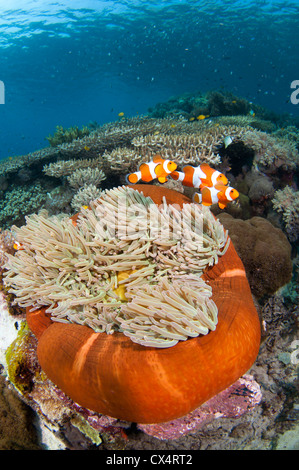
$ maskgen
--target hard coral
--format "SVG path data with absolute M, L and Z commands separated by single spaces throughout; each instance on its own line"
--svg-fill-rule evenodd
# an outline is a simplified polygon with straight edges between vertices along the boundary
M 288 237 L 291 242 L 295 242 L 298 238 L 299 234 L 299 191 L 295 191 L 294 189 L 287 185 L 283 190 L 276 191 L 272 200 L 274 210 L 282 214 L 282 218 L 285 229 Z
M 254 166 L 268 174 L 276 174 L 279 169 L 284 172 L 292 172 L 298 167 L 299 161 L 299 155 L 296 147 L 296 143 L 294 142 L 270 135 L 265 132 L 254 130 L 256 131 L 249 131 L 241 138 L 244 144 L 255 151 L 254 162 Z
M 263 218 L 259 217 L 254 217 L 248 220 L 235 219 L 229 214 L 223 213 L 217 216 L 221 222 L 228 231 L 236 249 L 236 250 L 243 262 L 252 292 L 258 299 L 266 295 L 272 295 L 279 288 L 290 281 L 292 274 L 291 247 L 284 233 L 279 229 L 274 227 L 270 222 Z
M 36 329 L 36 318 L 45 317 L 44 309 L 33 311 L 28 307 L 27 316 L 29 324 L 38 337 L 38 356 L 40 364 L 50 379 L 68 395 L 83 406 L 108 415 L 140 423 L 151 423 L 167 421 L 186 414 L 237 380 L 251 366 L 259 350 L 260 336 L 259 320 L 253 302 L 243 266 L 231 243 L 226 252 L 219 258 L 218 263 L 205 269 L 203 280 L 209 282 L 212 292 L 212 299 L 218 309 L 218 323 L 215 331 L 182 341 L 170 348 L 149 347 L 136 343 L 119 331 L 112 334 L 96 333 L 90 328 L 83 325 L 46 321 L 42 327 L 40 320 Z M 189 200 L 180 193 L 155 186 L 138 185 L 137 189 L 150 196 L 156 204 L 160 204 L 165 196 L 168 203 L 177 203 L 181 206 Z M 176 297 L 170 298 L 166 296 L 164 300 L 166 306 L 168 301 L 176 306 L 178 301 Z M 167 264 L 166 250 L 160 261 Z M 200 262 L 194 262 L 194 268 L 200 271 Z M 80 269 L 80 276 L 86 276 L 86 268 Z M 170 257 L 169 262 L 176 264 L 175 257 Z M 192 242 L 189 247 L 192 253 Z M 190 265 L 186 264 L 186 268 L 190 269 Z
M 237 97 L 231 93 L 224 93 L 216 91 L 212 91 L 207 94 L 208 102 L 208 111 L 211 116 L 237 115 L 246 115 L 250 110 L 250 105 L 248 101 L 242 98 Z
M 89 128 L 85 126 L 81 129 L 80 129 L 76 126 L 66 129 L 61 126 L 56 126 L 56 131 L 52 137 L 51 135 L 46 138 L 49 142 L 52 147 L 54 147 L 63 143 L 67 142 L 71 142 L 74 140 L 79 139 L 85 136 L 90 134 L 90 130 Z

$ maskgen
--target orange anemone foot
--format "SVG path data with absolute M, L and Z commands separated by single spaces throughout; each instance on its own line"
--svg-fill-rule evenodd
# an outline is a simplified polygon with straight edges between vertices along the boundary
M 27 319 L 29 326 L 38 338 L 38 359 L 42 368 L 50 379 L 71 398 L 82 406 L 106 415 L 137 423 L 156 423 L 169 421 L 187 414 L 233 383 L 249 369 L 255 360 L 259 350 L 260 340 L 260 325 L 243 265 L 231 242 L 227 252 L 219 259 L 218 264 L 205 271 L 204 278 L 212 287 L 212 297 L 218 308 L 218 322 L 216 330 L 205 335 L 183 341 L 170 348 L 155 348 L 142 346 L 133 342 L 121 333 L 108 334 L 104 333 L 96 333 L 90 328 L 82 325 L 53 322 L 45 315 L 45 309 L 33 312 L 27 309 Z M 180 193 L 163 187 L 146 185 L 135 185 L 132 187 L 152 198 L 156 204 L 160 204 L 164 195 L 168 203 L 182 204 L 191 201 Z

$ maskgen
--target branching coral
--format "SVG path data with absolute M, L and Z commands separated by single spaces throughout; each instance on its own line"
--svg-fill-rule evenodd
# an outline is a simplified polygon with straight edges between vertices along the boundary
M 101 190 L 94 185 L 92 184 L 85 184 L 79 189 L 73 197 L 71 202 L 71 206 L 75 212 L 80 211 L 83 205 L 84 206 L 88 206 L 92 200 L 99 198 L 101 194 Z
M 117 172 L 126 174 L 135 171 L 138 167 L 144 158 L 137 150 L 125 147 L 124 148 L 118 147 L 110 152 L 106 151 L 99 158 L 101 166 L 106 174 L 113 173 Z
M 39 181 L 35 184 L 29 185 L 21 187 L 13 186 L 6 192 L 4 198 L 0 202 L 0 225 L 3 227 L 9 227 L 14 223 L 19 223 L 24 221 L 24 215 L 32 213 L 38 210 L 42 205 L 46 198 L 46 191 Z
M 241 138 L 245 145 L 255 150 L 254 165 L 257 167 L 270 174 L 276 173 L 279 168 L 285 171 L 293 171 L 298 167 L 299 161 L 299 155 L 296 148 L 296 144 L 260 131 L 249 131 Z
M 89 168 L 79 168 L 66 178 L 72 188 L 77 189 L 81 188 L 87 184 L 96 186 L 100 186 L 101 182 L 106 179 L 104 172 L 96 167 L 97 168 L 93 168 L 87 167 Z
M 90 134 L 90 130 L 89 128 L 85 126 L 81 129 L 80 129 L 76 126 L 66 129 L 61 126 L 56 126 L 56 130 L 53 136 L 51 135 L 46 138 L 49 141 L 50 145 L 54 147 L 63 143 L 68 142 L 72 142 L 73 140 L 80 139 L 85 136 Z
M 97 159 L 81 159 L 77 160 L 72 159 L 68 160 L 62 160 L 52 163 L 48 164 L 44 166 L 43 171 L 47 176 L 55 177 L 59 178 L 63 176 L 67 176 L 75 172 L 78 168 L 82 169 L 87 168 L 96 168 L 99 163 Z
M 287 185 L 283 190 L 276 191 L 272 200 L 273 205 L 273 209 L 282 215 L 282 219 L 285 226 L 285 229 L 289 239 L 291 242 L 295 242 L 298 238 L 299 234 L 299 191 L 295 191 L 294 189 Z

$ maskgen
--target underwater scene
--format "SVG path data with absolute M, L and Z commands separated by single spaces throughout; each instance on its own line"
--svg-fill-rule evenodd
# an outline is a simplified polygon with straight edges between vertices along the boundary
M 299 336 L 298 332 L 299 222 L 298 170 L 299 166 L 299 2 L 274 0 L 197 1 L 169 0 L 99 1 L 0 0 L 0 443 L 0 450 L 113 450 L 102 460 L 107 464 L 140 464 L 138 451 L 163 452 L 163 460 L 147 460 L 152 464 L 185 464 L 202 450 L 299 450 Z

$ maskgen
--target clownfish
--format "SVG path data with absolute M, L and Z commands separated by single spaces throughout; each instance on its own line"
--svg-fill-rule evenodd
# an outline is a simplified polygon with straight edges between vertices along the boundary
M 22 244 L 16 241 L 15 242 L 13 245 L 13 247 L 16 251 L 23 250 L 24 250 L 24 248 Z
M 150 162 L 141 164 L 138 171 L 130 174 L 126 176 L 127 182 L 131 184 L 136 184 L 138 181 L 149 182 L 157 178 L 160 183 L 165 183 L 167 180 L 167 176 L 177 169 L 177 164 L 170 160 L 165 160 L 159 155 L 155 155 Z
M 226 186 L 222 184 L 217 184 L 213 187 L 205 187 L 201 189 L 201 193 L 195 193 L 193 197 L 194 202 L 201 203 L 202 205 L 209 206 L 218 203 L 219 209 L 224 209 L 228 203 L 238 198 L 239 192 L 235 189 L 229 186 Z
M 184 167 L 182 172 L 176 171 L 172 172 L 170 176 L 175 180 L 181 181 L 184 186 L 192 187 L 200 189 L 204 187 L 212 187 L 219 184 L 227 185 L 228 181 L 225 175 L 216 170 L 211 168 L 209 165 L 204 163 L 197 167 L 187 166 Z

